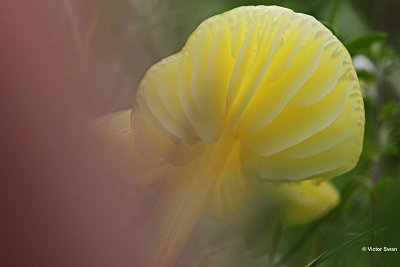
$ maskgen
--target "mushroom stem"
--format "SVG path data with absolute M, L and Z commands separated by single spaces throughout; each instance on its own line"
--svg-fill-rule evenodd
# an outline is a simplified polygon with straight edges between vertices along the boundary
M 184 166 L 175 168 L 166 178 L 155 206 L 147 217 L 144 226 L 146 229 L 140 233 L 145 238 L 140 242 L 146 242 L 141 247 L 141 258 L 142 262 L 141 267 L 171 267 L 175 265 L 201 215 L 209 194 L 214 183 L 218 178 L 223 170 L 225 165 L 231 157 L 237 151 L 231 143 L 222 142 L 226 145 L 218 144 L 214 145 L 205 151 L 201 158 Z

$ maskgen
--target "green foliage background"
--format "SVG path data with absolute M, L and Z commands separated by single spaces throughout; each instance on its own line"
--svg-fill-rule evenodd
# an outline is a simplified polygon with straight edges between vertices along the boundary
M 357 69 L 364 95 L 366 114 L 366 132 L 363 152 L 358 166 L 348 174 L 335 178 L 334 182 L 341 191 L 343 201 L 336 209 L 320 220 L 309 224 L 282 231 L 277 226 L 273 240 L 265 242 L 265 250 L 277 250 L 276 266 L 304 266 L 315 260 L 312 266 L 340 267 L 345 266 L 400 266 L 400 164 L 400 64 L 399 60 L 400 44 L 400 1 L 392 0 L 311 0 L 307 1 L 293 0 L 280 1 L 230 0 L 168 0 L 164 1 L 150 0 L 135 0 L 117 1 L 97 0 L 98 5 L 94 15 L 93 25 L 97 25 L 95 21 L 100 20 L 108 35 L 107 41 L 100 49 L 111 51 L 110 60 L 121 67 L 115 69 L 105 68 L 111 80 L 116 79 L 122 80 L 112 88 L 117 91 L 113 101 L 105 102 L 94 110 L 95 113 L 104 113 L 125 107 L 129 107 L 134 96 L 132 85 L 136 85 L 148 67 L 162 58 L 178 51 L 183 45 L 189 35 L 201 21 L 211 16 L 241 5 L 278 5 L 288 7 L 295 11 L 312 15 L 325 24 L 345 44 L 352 56 L 362 56 L 370 63 L 369 67 Z M 363 252 L 362 247 L 396 247 L 399 252 Z M 89 37 L 94 26 L 88 29 Z

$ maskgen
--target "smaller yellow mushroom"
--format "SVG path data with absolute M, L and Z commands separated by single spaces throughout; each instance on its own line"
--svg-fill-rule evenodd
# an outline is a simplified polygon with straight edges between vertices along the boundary
M 218 189 L 218 181 L 212 190 L 206 209 L 207 215 L 215 219 L 228 222 L 238 222 L 242 224 L 252 224 L 251 218 L 265 217 L 272 216 L 271 223 L 280 222 L 285 226 L 307 223 L 319 218 L 327 213 L 339 204 L 340 200 L 340 196 L 335 187 L 329 181 L 325 181 L 305 180 L 307 181 L 281 182 L 258 181 L 248 182 L 239 186 L 234 182 L 221 184 Z M 224 178 L 234 180 L 234 176 L 230 175 Z

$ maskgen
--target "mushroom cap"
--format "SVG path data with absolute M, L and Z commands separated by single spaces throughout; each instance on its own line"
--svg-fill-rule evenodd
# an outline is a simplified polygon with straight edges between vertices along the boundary
M 194 31 L 181 51 L 157 63 L 148 70 L 140 84 L 132 113 L 132 123 L 136 144 L 145 155 L 162 159 L 169 164 L 183 164 L 201 156 L 203 150 L 229 140 L 226 147 L 235 147 L 236 161 L 244 177 L 257 178 L 276 181 L 305 179 L 336 176 L 353 168 L 357 162 L 362 149 L 364 126 L 364 107 L 358 79 L 348 52 L 338 39 L 319 22 L 310 16 L 297 13 L 285 8 L 274 6 L 249 6 L 234 9 L 206 20 Z M 225 149 L 220 153 L 231 153 Z

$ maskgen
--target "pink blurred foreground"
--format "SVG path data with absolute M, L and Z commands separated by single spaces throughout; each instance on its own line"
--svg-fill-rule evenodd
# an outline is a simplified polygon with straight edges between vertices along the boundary
M 129 189 L 125 182 L 112 180 L 114 171 L 106 157 L 85 130 L 88 121 L 76 111 L 91 109 L 101 101 L 101 96 L 93 101 L 93 94 L 101 85 L 95 74 L 86 71 L 76 46 L 75 30 L 68 20 L 68 8 L 73 8 L 77 25 L 84 24 L 91 11 L 89 2 L 44 0 L 39 1 L 5 0 L 0 3 L 0 34 L 1 112 L 0 140 L 1 144 L 0 195 L 0 225 L 1 229 L 0 248 L 0 266 L 135 266 L 133 254 L 134 240 L 134 216 L 130 211 Z M 122 201 L 119 195 L 127 196 L 127 201 Z

